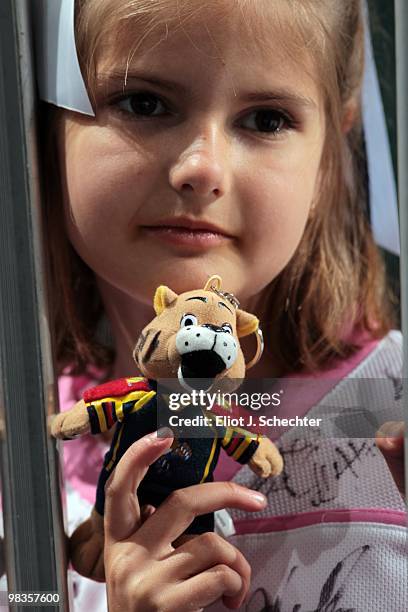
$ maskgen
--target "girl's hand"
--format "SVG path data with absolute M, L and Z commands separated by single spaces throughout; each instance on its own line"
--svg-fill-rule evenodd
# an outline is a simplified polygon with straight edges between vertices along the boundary
M 405 426 L 404 422 L 393 422 L 389 421 L 382 425 L 376 436 L 376 444 L 383 454 L 401 495 L 405 496 L 404 469 L 404 436 Z
M 266 501 L 262 495 L 232 483 L 209 483 L 197 485 L 176 491 L 143 522 L 135 492 L 150 465 L 169 449 L 173 438 L 159 438 L 155 433 L 140 439 L 129 448 L 115 469 L 106 486 L 105 517 L 105 547 L 104 556 L 109 608 L 110 612 L 122 610 L 152 612 L 192 612 L 211 604 L 221 597 L 228 608 L 237 608 L 242 604 L 250 585 L 250 568 L 244 557 L 235 547 L 214 533 L 208 533 L 195 537 L 176 549 L 171 545 L 185 530 L 196 516 L 229 506 L 248 511 L 259 511 L 265 507 Z

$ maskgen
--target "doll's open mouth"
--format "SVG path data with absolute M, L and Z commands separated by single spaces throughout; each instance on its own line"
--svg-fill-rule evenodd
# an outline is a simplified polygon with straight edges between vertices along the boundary
M 178 370 L 178 378 L 181 385 L 188 390 L 204 390 L 206 391 L 210 389 L 217 375 L 224 371 L 226 367 L 224 360 L 215 351 L 209 350 L 200 350 L 182 354 L 181 363 Z
M 195 390 L 199 391 L 201 390 L 205 391 L 209 391 L 214 381 L 214 378 L 194 378 L 183 372 L 182 366 L 179 366 L 178 373 L 178 379 L 182 387 L 189 392 Z

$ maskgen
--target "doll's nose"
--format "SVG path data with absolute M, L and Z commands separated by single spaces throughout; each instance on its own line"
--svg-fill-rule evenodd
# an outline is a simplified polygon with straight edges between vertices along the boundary
M 224 138 L 216 127 L 195 138 L 190 146 L 183 151 L 176 162 L 171 168 L 169 174 L 169 180 L 171 185 L 176 191 L 185 196 L 206 198 L 212 201 L 224 195 L 227 189 L 227 180 L 225 163 L 227 156 L 224 144 Z

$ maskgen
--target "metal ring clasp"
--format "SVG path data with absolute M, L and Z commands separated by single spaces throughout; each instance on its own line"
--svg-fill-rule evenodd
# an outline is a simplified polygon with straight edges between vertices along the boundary
M 246 370 L 247 370 L 253 367 L 260 359 L 263 353 L 264 347 L 264 342 L 262 330 L 259 326 L 255 332 L 252 332 L 256 334 L 257 343 L 257 347 L 255 355 L 246 365 Z

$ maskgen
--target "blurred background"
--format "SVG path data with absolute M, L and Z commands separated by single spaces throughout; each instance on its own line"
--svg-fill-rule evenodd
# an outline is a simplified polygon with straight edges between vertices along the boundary
M 389 0 L 367 0 L 369 11 L 371 33 L 374 53 L 382 96 L 389 137 L 395 176 L 397 165 L 396 120 L 396 93 L 395 60 L 394 17 L 394 3 Z M 386 264 L 391 288 L 396 300 L 396 311 L 400 326 L 400 310 L 399 306 L 400 294 L 399 267 L 399 258 L 387 251 L 382 251 Z

